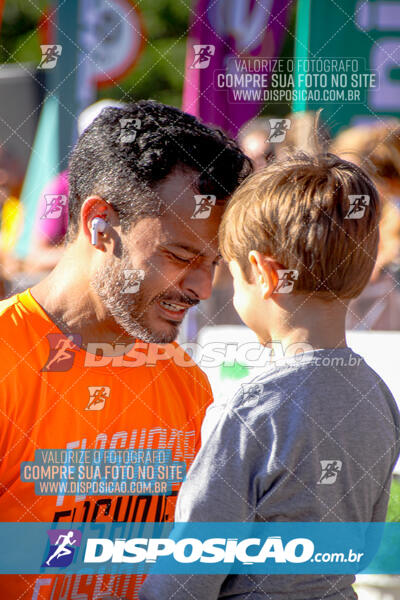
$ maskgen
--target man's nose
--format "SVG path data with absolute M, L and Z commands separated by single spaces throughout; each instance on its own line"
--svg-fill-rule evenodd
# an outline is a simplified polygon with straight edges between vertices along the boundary
M 209 267 L 201 266 L 203 267 L 193 268 L 186 273 L 181 285 L 183 291 L 191 295 L 200 300 L 205 300 L 211 296 L 212 289 L 213 271 L 214 271 L 213 267 Z

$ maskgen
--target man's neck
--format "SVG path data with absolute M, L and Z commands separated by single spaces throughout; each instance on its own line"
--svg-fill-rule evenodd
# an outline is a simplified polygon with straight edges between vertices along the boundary
M 114 343 L 127 343 L 132 342 L 132 337 L 127 335 L 107 312 L 105 308 L 91 288 L 89 275 L 82 267 L 84 261 L 78 259 L 77 251 L 73 248 L 67 248 L 59 263 L 50 274 L 31 289 L 32 295 L 54 323 L 65 334 L 76 334 L 80 335 L 84 349 L 89 342 Z

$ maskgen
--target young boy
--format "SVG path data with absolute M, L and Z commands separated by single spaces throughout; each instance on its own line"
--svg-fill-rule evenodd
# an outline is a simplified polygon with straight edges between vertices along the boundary
M 331 154 L 314 157 L 301 154 L 271 165 L 247 179 L 235 193 L 224 215 L 220 231 L 221 250 L 234 278 L 234 305 L 242 319 L 257 335 L 262 344 L 280 340 L 286 358 L 255 379 L 226 404 L 215 402 L 208 410 L 202 429 L 202 447 L 180 492 L 175 521 L 225 521 L 364 522 L 385 520 L 392 472 L 399 452 L 399 413 L 391 393 L 377 374 L 345 344 L 345 317 L 349 301 L 360 294 L 368 281 L 376 259 L 378 240 L 379 204 L 376 190 L 368 176 L 358 167 Z M 357 598 L 352 588 L 354 576 L 296 575 L 152 575 L 145 582 L 140 596 L 141 600 L 166 599 L 212 600 L 217 598 L 287 600 L 345 600 Z M 301 346 L 313 350 L 291 355 Z M 278 293 L 290 287 L 290 293 Z

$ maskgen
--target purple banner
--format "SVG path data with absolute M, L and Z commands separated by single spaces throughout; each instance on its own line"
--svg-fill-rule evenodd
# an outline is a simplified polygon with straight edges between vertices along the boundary
M 255 72 L 268 77 L 268 61 L 261 61 L 257 58 L 273 59 L 279 56 L 284 38 L 288 31 L 287 27 L 292 0 L 198 0 L 195 8 L 193 20 L 188 39 L 183 97 L 183 110 L 201 118 L 204 122 L 220 127 L 234 137 L 242 125 L 256 116 L 262 107 L 262 102 L 255 97 L 249 97 L 236 101 L 231 86 L 217 85 L 226 80 L 226 75 L 245 74 L 245 72 Z M 230 83 L 235 80 L 230 76 Z

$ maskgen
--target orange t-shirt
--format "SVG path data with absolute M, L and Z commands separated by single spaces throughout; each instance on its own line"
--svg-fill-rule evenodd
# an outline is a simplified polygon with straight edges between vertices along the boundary
M 20 469 L 22 461 L 34 461 L 36 449 L 74 448 L 83 449 L 172 449 L 172 460 L 185 461 L 188 469 L 200 445 L 200 430 L 205 411 L 212 399 L 209 383 L 204 373 L 189 360 L 186 367 L 178 359 L 148 360 L 149 354 L 162 354 L 162 346 L 137 342 L 124 358 L 95 360 L 95 356 L 79 348 L 76 337 L 63 335 L 28 291 L 0 303 L 0 462 L 0 521 L 54 522 L 139 521 L 160 522 L 173 520 L 178 485 L 169 494 L 136 496 L 35 496 L 34 483 L 21 482 Z M 126 575 L 115 576 L 55 575 L 4 575 L 0 577 L 0 597 L 9 600 L 92 600 L 104 597 L 135 598 L 143 577 Z M 174 342 L 173 349 L 182 350 Z

